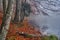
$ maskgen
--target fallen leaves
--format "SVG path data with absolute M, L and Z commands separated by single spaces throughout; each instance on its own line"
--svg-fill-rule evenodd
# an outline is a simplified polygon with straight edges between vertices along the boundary
M 41 38 L 40 37 L 34 38 L 33 36 L 32 38 L 25 38 L 26 37 L 20 36 L 20 35 L 16 34 L 16 31 L 18 31 L 18 32 L 24 32 L 29 34 L 42 34 L 39 31 L 35 31 L 35 30 L 32 25 L 29 24 L 28 21 L 26 18 L 24 20 L 22 24 L 23 24 L 23 26 L 19 26 L 20 24 L 17 25 L 11 22 L 10 24 L 9 30 L 8 30 L 8 33 L 6 38 L 6 40 L 41 40 Z M 3 15 L 0 15 L 0 25 L 2 23 L 2 17 L 3 17 Z M 1 12 L 0 14 L 2 14 Z M 18 26 L 19 26 L 19 27 Z
M 30 36 L 25 38 L 24 36 L 21 36 L 16 33 L 16 31 L 21 32 L 27 33 L 30 34 L 38 34 L 36 35 L 40 34 L 42 34 L 37 31 L 34 30 L 36 29 L 32 28 L 34 27 L 30 25 L 27 20 L 24 20 L 23 22 L 23 26 L 21 27 L 15 27 L 18 25 L 14 24 L 11 23 L 10 26 L 7 36 L 9 38 L 10 38 L 15 35 L 16 36 L 15 40 L 36 40 L 34 39 L 39 40 L 40 38 L 39 37 L 35 38 Z M 32 38 L 29 38 L 30 37 Z M 12 37 L 12 39 L 13 39 L 13 38 Z

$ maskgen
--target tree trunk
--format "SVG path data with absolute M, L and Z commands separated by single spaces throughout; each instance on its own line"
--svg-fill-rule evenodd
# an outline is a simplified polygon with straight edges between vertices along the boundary
M 20 20 L 20 8 L 21 4 L 20 6 L 20 0 L 16 0 L 16 9 L 14 21 L 17 22 L 21 21 Z
M 2 12 L 2 0 L 0 0 L 0 12 Z
M 16 0 L 16 12 L 14 20 L 15 23 L 23 22 L 22 21 L 24 18 L 24 14 L 22 10 L 21 3 L 22 5 L 22 0 Z
M 8 4 L 8 0 L 3 0 L 3 12 L 6 13 L 7 6 Z
M 6 36 L 8 32 L 10 22 L 11 18 L 13 5 L 11 4 L 13 4 L 13 0 L 8 0 L 8 6 L 6 12 L 6 14 L 5 12 L 2 20 L 1 28 L 0 31 L 1 31 L 0 36 L 0 40 L 5 40 L 6 38 Z M 4 1 L 5 0 L 3 0 L 3 1 Z

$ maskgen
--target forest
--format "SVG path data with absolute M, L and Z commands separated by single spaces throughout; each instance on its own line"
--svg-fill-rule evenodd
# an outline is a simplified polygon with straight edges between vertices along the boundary
M 33 21 L 30 22 L 29 20 L 31 19 L 29 18 L 31 15 L 35 15 L 35 16 L 40 14 L 40 11 L 42 10 L 37 10 L 39 9 L 35 6 L 37 4 L 29 3 L 33 0 L 0 0 L 0 40 L 58 40 L 58 37 L 57 36 L 52 34 L 50 35 L 43 35 L 43 34 L 40 30 L 39 28 L 38 30 L 39 26 L 37 26 L 37 25 L 33 23 Z M 42 11 L 44 15 L 48 15 L 49 17 L 49 15 L 45 13 Z M 38 11 L 38 13 L 34 12 L 37 11 Z M 36 9 L 34 8 L 36 7 Z M 46 26 L 45 28 L 47 28 Z M 33 18 L 33 17 L 32 16 L 32 18 Z M 34 27 L 34 25 L 35 25 L 35 26 Z M 37 27 L 38 27 L 38 28 L 37 29 Z M 43 27 L 43 29 L 44 29 L 44 28 Z

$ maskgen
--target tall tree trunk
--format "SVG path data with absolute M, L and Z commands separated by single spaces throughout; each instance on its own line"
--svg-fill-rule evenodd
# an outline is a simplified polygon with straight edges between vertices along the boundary
M 20 0 L 16 0 L 16 9 L 14 21 L 17 22 L 21 21 L 20 20 L 20 8 L 21 4 L 20 6 Z
M 5 40 L 6 38 L 6 36 L 8 32 L 10 22 L 12 13 L 13 1 L 14 0 L 8 0 L 8 6 L 6 12 L 6 14 L 5 12 L 2 20 L 1 28 L 0 31 L 1 31 L 0 36 L 0 40 Z M 3 1 L 4 1 L 5 0 L 3 0 Z
M 16 12 L 14 20 L 15 23 L 23 22 L 22 21 L 24 18 L 24 14 L 22 10 L 21 3 L 22 5 L 22 0 L 16 0 Z
M 7 5 L 8 5 L 8 1 L 7 0 L 3 0 L 3 12 L 6 13 Z
M 2 12 L 2 0 L 0 0 L 0 12 Z

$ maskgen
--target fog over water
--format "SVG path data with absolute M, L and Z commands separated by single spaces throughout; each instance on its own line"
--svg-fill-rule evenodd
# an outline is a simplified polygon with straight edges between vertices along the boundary
M 55 34 L 60 37 L 60 0 L 33 0 L 37 4 L 37 7 L 40 12 L 40 13 L 37 12 L 38 15 L 34 15 L 32 14 L 30 15 L 30 21 L 31 23 L 33 22 L 35 25 L 38 25 L 38 26 L 42 32 L 44 32 L 43 34 Z M 32 21 L 32 22 L 31 21 Z

